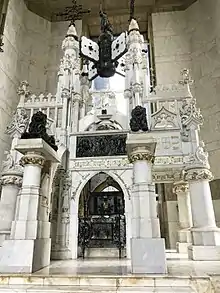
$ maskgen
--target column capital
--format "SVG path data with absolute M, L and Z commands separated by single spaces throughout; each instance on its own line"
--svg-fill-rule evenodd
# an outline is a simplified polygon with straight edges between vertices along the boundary
M 141 161 L 144 160 L 149 162 L 152 163 L 154 162 L 154 155 L 148 150 L 139 149 L 138 151 L 138 149 L 132 152 L 128 155 L 128 159 L 130 163 L 133 163 L 137 161 Z
M 38 166 L 43 167 L 45 162 L 45 158 L 42 155 L 34 153 L 29 153 L 25 155 L 21 158 L 20 163 L 22 166 L 27 165 L 40 165 Z
M 191 169 L 185 170 L 184 179 L 187 181 L 202 181 L 204 180 L 209 181 L 213 180 L 214 176 L 213 178 L 212 172 L 208 169 L 204 168 L 195 168 Z
M 189 191 L 189 186 L 188 182 L 184 181 L 176 181 L 175 183 L 174 181 L 173 188 L 173 193 L 175 193 L 177 195 L 181 193 L 181 194 L 184 193 L 188 193 Z
M 0 185 L 17 185 L 19 187 L 23 186 L 22 185 L 22 178 L 21 176 L 9 175 L 4 175 L 6 176 L 2 176 L 0 179 Z

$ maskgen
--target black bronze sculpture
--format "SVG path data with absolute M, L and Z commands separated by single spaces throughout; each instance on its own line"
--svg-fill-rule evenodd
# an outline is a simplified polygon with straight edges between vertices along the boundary
M 55 139 L 54 136 L 49 136 L 46 131 L 47 117 L 48 116 L 40 111 L 39 111 L 33 115 L 29 127 L 28 132 L 24 132 L 21 137 L 21 139 L 26 139 L 41 138 L 47 143 L 56 151 L 58 150 L 58 148 L 55 143 Z
M 101 32 L 97 43 L 83 36 L 80 42 L 80 53 L 83 58 L 89 61 L 89 80 L 92 80 L 98 76 L 108 78 L 114 75 L 116 71 L 118 64 L 118 59 L 124 55 L 127 50 L 127 35 L 124 31 L 118 38 L 114 38 L 112 25 L 109 21 L 106 13 L 101 10 L 99 13 L 100 17 L 100 28 Z
M 144 131 L 145 132 L 149 130 L 148 127 L 147 119 L 146 114 L 146 108 L 145 108 L 141 106 L 137 106 L 132 110 L 131 114 L 130 125 L 131 131 L 136 132 L 140 131 Z

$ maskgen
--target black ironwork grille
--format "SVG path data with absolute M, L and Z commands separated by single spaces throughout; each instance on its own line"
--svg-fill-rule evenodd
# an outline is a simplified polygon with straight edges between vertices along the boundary
M 124 200 L 122 192 L 95 192 L 91 193 L 88 200 L 84 200 L 84 216 L 79 219 L 78 244 L 81 247 L 83 259 L 85 255 L 85 250 L 88 248 L 118 248 L 119 252 L 119 258 L 123 257 L 122 256 L 122 251 L 126 245 L 126 222 L 124 212 Z

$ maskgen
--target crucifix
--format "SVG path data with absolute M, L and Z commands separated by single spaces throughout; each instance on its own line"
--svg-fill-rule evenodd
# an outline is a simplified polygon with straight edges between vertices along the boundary
M 70 21 L 70 25 L 74 25 L 75 21 L 77 20 L 81 20 L 84 13 L 85 14 L 90 13 L 91 10 L 89 9 L 84 9 L 83 10 L 82 5 L 78 5 L 76 2 L 78 1 L 76 0 L 72 0 L 73 5 L 65 8 L 64 12 L 63 12 L 56 14 L 56 16 L 60 16 L 64 21 Z

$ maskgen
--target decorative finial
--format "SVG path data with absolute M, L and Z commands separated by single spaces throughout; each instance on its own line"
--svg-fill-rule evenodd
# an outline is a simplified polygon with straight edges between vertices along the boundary
M 190 76 L 189 69 L 185 69 L 187 68 L 183 69 L 181 72 L 182 78 L 183 79 L 178 82 L 182 85 L 185 85 L 187 88 L 189 97 L 192 97 L 192 94 L 190 89 L 190 85 L 193 84 L 194 80 L 192 80 Z
M 130 19 L 128 20 L 132 21 L 130 20 L 135 19 L 134 16 L 134 10 L 135 0 L 130 0 Z
M 183 85 L 186 84 L 184 85 L 188 84 L 192 84 L 194 82 L 191 78 L 189 69 L 184 68 L 181 72 L 182 78 L 183 79 L 178 82 Z

